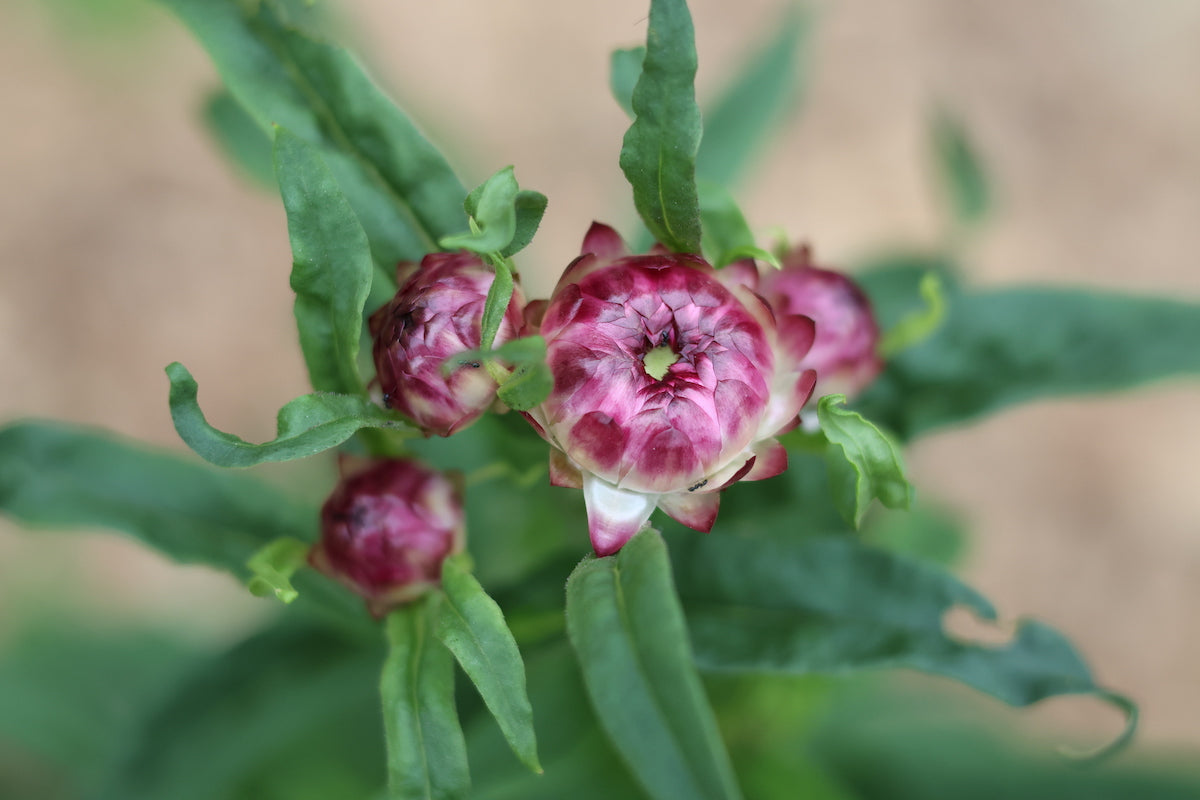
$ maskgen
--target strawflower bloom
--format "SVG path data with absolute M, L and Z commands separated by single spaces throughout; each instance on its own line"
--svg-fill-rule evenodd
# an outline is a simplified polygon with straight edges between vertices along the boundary
M 583 254 L 567 268 L 548 303 L 531 304 L 527 320 L 546 340 L 554 387 L 546 401 L 526 414 L 551 445 L 551 483 L 584 489 L 591 540 L 597 555 L 616 553 L 647 521 L 656 506 L 686 526 L 708 532 L 717 517 L 720 490 L 737 481 L 772 477 L 787 468 L 786 451 L 773 436 L 794 426 L 816 378 L 799 364 L 813 341 L 813 324 L 806 316 L 775 316 L 762 299 L 735 280 L 729 280 L 698 256 L 660 252 L 631 256 L 615 230 L 596 223 L 584 239 Z
M 370 317 L 369 328 L 374 341 L 373 355 L 385 404 L 409 417 L 428 434 L 449 436 L 477 419 L 494 402 L 497 384 L 478 361 L 458 365 L 448 376 L 441 368 L 446 359 L 480 347 L 482 311 L 495 274 L 476 255 L 464 252 L 428 254 L 419 264 L 405 263 L 398 268 L 399 290 L 393 299 Z M 523 295 L 515 289 L 493 346 L 498 346 L 518 335 L 522 322 Z
M 321 539 L 309 554 L 309 562 L 321 572 L 338 581 L 366 599 L 369 610 L 377 616 L 418 597 L 439 584 L 443 560 L 464 548 L 465 522 L 460 492 L 451 479 L 412 460 L 377 460 L 342 479 L 321 509 Z
M 805 367 L 814 369 L 819 376 L 813 397 L 842 393 L 851 398 L 860 393 L 882 371 L 883 363 L 877 352 L 880 332 L 869 300 L 856 283 L 845 274 L 817 267 L 812 262 L 810 248 L 801 245 L 782 259 L 782 269 L 763 267 L 758 287 L 760 293 L 780 314 L 802 314 L 814 320 L 816 327 L 815 340 L 803 363 Z

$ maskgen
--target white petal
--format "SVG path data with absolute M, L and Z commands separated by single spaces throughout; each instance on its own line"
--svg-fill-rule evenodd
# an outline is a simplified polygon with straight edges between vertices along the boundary
M 589 532 L 594 549 L 599 556 L 606 556 L 616 552 L 647 523 L 658 501 L 658 494 L 647 494 L 620 489 L 585 471 L 583 475 L 583 489 L 589 524 Z

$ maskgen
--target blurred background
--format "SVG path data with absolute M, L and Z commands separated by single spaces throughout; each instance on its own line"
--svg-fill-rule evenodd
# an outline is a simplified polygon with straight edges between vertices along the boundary
M 937 103 L 959 114 L 995 184 L 996 210 L 989 223 L 960 245 L 968 276 L 979 283 L 1075 283 L 1200 300 L 1200 4 L 1186 0 L 1063 0 L 1050 4 L 941 0 L 828 0 L 812 9 L 801 101 L 737 195 L 764 241 L 778 231 L 813 244 L 819 263 L 847 267 L 883 250 L 941 247 L 945 217 L 931 164 L 929 119 Z M 0 418 L 54 417 L 96 425 L 182 451 L 167 414 L 165 364 L 182 360 L 196 376 L 211 423 L 255 441 L 272 437 L 277 407 L 308 388 L 292 325 L 286 222 L 278 199 L 235 173 L 201 125 L 201 108 L 219 81 L 205 54 L 166 12 L 139 0 L 5 0 L 0 6 L 0 90 L 6 123 L 0 130 Z M 1200 645 L 1195 614 L 1200 598 L 1200 382 L 1177 381 L 1111 397 L 1038 403 L 921 440 L 910 453 L 911 476 L 920 491 L 959 512 L 973 532 L 962 573 L 1007 615 L 1039 617 L 1065 632 L 1088 658 L 1100 680 L 1143 704 L 1143 743 L 1169 748 L 1200 746 Z M 616 158 L 627 121 L 607 91 L 608 53 L 644 39 L 646 0 L 593 3 L 360 0 L 345 4 L 347 41 L 455 163 L 467 187 L 512 163 L 522 184 L 550 196 L 539 238 L 518 260 L 531 295 L 546 293 L 594 218 L 625 226 L 633 211 Z M 46 614 L 93 615 L 100 627 L 122 619 L 172 627 L 201 642 L 229 641 L 272 610 L 223 575 L 172 565 L 117 536 L 29 533 L 0 519 L 0 642 Z M 779 0 L 692 0 L 700 56 L 699 95 L 715 95 L 735 63 L 777 24 L 785 8 Z M 1102 740 L 1119 729 L 1113 713 L 1088 700 L 1060 700 L 1024 716 L 1031 729 L 1069 728 Z

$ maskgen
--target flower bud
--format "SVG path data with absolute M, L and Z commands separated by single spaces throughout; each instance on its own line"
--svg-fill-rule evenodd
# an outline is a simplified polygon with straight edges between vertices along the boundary
M 555 485 L 582 487 L 587 505 L 590 534 L 595 551 L 602 556 L 615 552 L 646 523 L 655 507 L 695 530 L 710 531 L 719 509 L 719 491 L 735 481 L 768 478 L 786 469 L 786 452 L 773 436 L 794 425 L 816 377 L 799 366 L 814 336 L 811 320 L 797 316 L 776 318 L 761 298 L 732 279 L 726 286 L 720 273 L 698 256 L 660 252 L 631 257 L 615 230 L 595 223 L 584 241 L 583 254 L 567 268 L 539 320 L 555 385 L 548 399 L 526 414 L 552 446 L 551 479 Z
M 813 266 L 808 246 L 801 246 L 786 256 L 781 270 L 765 268 L 759 282 L 759 291 L 777 313 L 806 315 L 815 322 L 816 330 L 813 346 L 804 360 L 804 366 L 817 371 L 816 397 L 832 394 L 844 394 L 851 398 L 861 392 L 882 371 L 883 363 L 877 353 L 879 330 L 869 299 L 847 275 Z
M 321 510 L 321 538 L 308 557 L 314 567 L 364 597 L 371 612 L 379 617 L 398 605 L 413 600 L 440 583 L 442 563 L 447 557 L 462 550 L 466 533 L 460 492 L 446 476 L 411 460 L 379 460 L 341 480 Z
M 449 375 L 443 371 L 443 363 L 454 356 L 481 347 L 481 317 L 494 274 L 477 256 L 464 252 L 428 254 L 419 265 L 403 263 L 398 271 L 399 290 L 392 300 L 370 317 L 369 328 L 374 341 L 373 355 L 385 404 L 409 417 L 428 434 L 449 436 L 477 419 L 495 399 L 497 384 L 478 361 L 456 365 Z M 523 298 L 519 288 L 515 288 L 494 343 L 494 347 L 518 336 L 522 322 Z

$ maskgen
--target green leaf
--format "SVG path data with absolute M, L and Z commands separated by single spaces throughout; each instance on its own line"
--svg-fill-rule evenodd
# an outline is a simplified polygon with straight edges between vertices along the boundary
M 515 205 L 519 190 L 513 167 L 508 166 L 495 173 L 467 196 L 464 206 L 471 222 L 470 231 L 440 238 L 439 244 L 446 249 L 464 249 L 484 255 L 500 252 L 511 243 L 516 231 L 516 212 Z
M 697 63 L 692 22 L 685 0 L 651 0 L 645 59 L 631 101 L 636 118 L 624 136 L 619 165 L 633 189 L 635 207 L 652 234 L 669 249 L 677 252 L 700 253 L 701 232 L 696 182 L 696 158 L 701 136 L 701 121 L 693 84 Z
M 231 649 L 199 664 L 125 742 L 127 756 L 97 794 L 103 800 L 204 800 L 239 797 L 280 798 L 273 788 L 292 777 L 340 775 L 354 792 L 346 796 L 363 797 L 383 783 L 383 754 L 378 740 L 379 706 L 373 687 L 380 656 L 377 648 L 365 648 L 324 630 L 292 623 L 258 632 Z
M 511 758 L 509 745 L 494 723 L 483 714 L 476 715 L 465 728 L 474 786 L 472 800 L 565 800 L 643 800 L 646 796 L 623 767 L 619 757 L 605 738 L 590 708 L 573 653 L 562 638 L 533 651 L 527 658 L 528 682 L 546 773 L 537 776 Z
M 719 268 L 744 258 L 756 258 L 779 268 L 781 264 L 775 255 L 757 246 L 746 220 L 731 194 L 720 185 L 709 181 L 701 180 L 699 184 L 699 198 L 703 232 L 703 249 L 710 262 Z
M 647 529 L 636 536 L 615 556 L 584 559 L 567 582 L 567 622 L 569 638 L 577 654 L 589 696 L 603 728 L 630 768 L 651 796 L 661 800 L 741 797 L 729 760 L 695 669 L 681 611 L 672 581 L 665 543 L 657 532 Z
M 207 129 L 226 157 L 242 175 L 261 187 L 274 189 L 275 185 L 270 138 L 227 90 L 218 88 L 210 94 L 203 107 L 203 119 Z
M 814 537 L 796 541 L 743 539 L 717 535 L 702 537 L 692 535 L 673 540 L 675 577 L 686 612 L 698 666 L 711 671 L 811 673 L 882 667 L 908 668 L 953 678 L 1017 707 L 1058 695 L 1093 694 L 1109 701 L 1113 695 L 1097 685 L 1082 658 L 1061 634 L 1038 621 L 1021 621 L 1011 642 L 998 646 L 962 642 L 943 630 L 945 613 L 959 606 L 990 623 L 998 618 L 989 601 L 941 569 L 861 544 L 850 537 Z
M 275 171 L 287 217 L 293 260 L 290 283 L 296 294 L 294 310 L 301 344 L 313 388 L 318 391 L 365 394 L 357 363 L 362 325 L 362 312 L 370 287 L 373 270 L 368 240 L 353 210 L 317 151 L 282 127 L 275 128 L 274 159 Z
M 383 428 L 406 434 L 415 433 L 415 428 L 362 396 L 318 393 L 301 396 L 284 405 L 278 413 L 276 439 L 260 444 L 249 443 L 231 434 L 217 430 L 208 424 L 197 402 L 198 385 L 182 363 L 174 362 L 166 369 L 170 382 L 170 409 L 176 430 L 185 443 L 205 460 L 222 467 L 245 467 L 265 462 L 293 460 L 309 456 L 340 445 L 362 428 Z
M 846 399 L 844 395 L 826 395 L 819 400 L 817 413 L 821 430 L 830 442 L 826 452 L 834 501 L 843 517 L 857 528 L 872 500 L 877 499 L 888 508 L 907 509 L 911 501 L 912 488 L 905 476 L 898 444 L 859 413 L 841 408 Z
M 510 408 L 516 411 L 526 411 L 542 403 L 549 395 L 553 388 L 554 379 L 548 365 L 542 361 L 522 363 L 518 365 L 506 382 L 497 389 L 497 397 Z
M 311 544 L 293 538 L 285 537 L 270 542 L 248 559 L 247 565 L 253 576 L 248 584 L 249 591 L 256 596 L 265 596 L 274 595 L 285 604 L 292 603 L 299 594 L 290 580 L 297 570 L 306 565 Z
M 645 53 L 645 47 L 640 46 L 632 48 L 613 50 L 610 59 L 610 89 L 615 100 L 632 120 L 635 116 L 632 101 L 634 89 L 641 74 Z
M 7 632 L 0 665 L 0 751 L 17 744 L 28 758 L 32 754 L 46 760 L 59 778 L 66 777 L 76 790 L 62 797 L 82 797 L 96 786 L 138 731 L 140 722 L 195 660 L 194 646 L 160 632 L 114 629 L 109 624 L 99 631 L 94 619 L 69 622 L 35 617 L 25 629 Z M 0 769 L 0 787 L 6 788 L 3 775 Z
M 422 600 L 391 612 L 386 619 L 389 650 L 380 681 L 387 749 L 389 800 L 436 800 L 467 797 L 470 784 L 465 743 L 455 707 L 453 662 L 450 652 L 431 635 L 439 609 L 439 595 L 431 594 Z
M 976 224 L 986 217 L 991 207 L 991 192 L 984 168 L 961 120 L 945 108 L 938 108 L 931 116 L 930 129 L 935 165 L 940 181 L 945 190 L 953 220 L 957 224 L 964 227 Z
M 435 248 L 439 238 L 461 231 L 467 225 L 461 206 L 465 190 L 441 155 L 421 134 L 408 118 L 374 85 L 357 62 L 342 49 L 314 39 L 281 21 L 275 3 L 232 0 L 160 0 L 190 28 L 211 56 L 230 92 L 267 135 L 276 123 L 318 149 L 366 230 L 376 264 L 389 273 L 400 260 L 416 260 Z
M 966 290 L 946 286 L 947 318 L 931 337 L 893 356 L 880 376 L 854 404 L 860 411 L 905 439 L 947 425 L 958 423 L 1019 403 L 1042 398 L 1117 390 L 1172 376 L 1200 374 L 1200 304 L 1087 289 L 1028 287 L 993 290 Z M 888 274 L 867 273 L 860 277 L 873 300 L 880 285 L 893 282 Z M 916 274 L 902 275 L 915 296 Z
M 526 691 L 526 680 L 523 660 L 499 606 L 487 594 L 469 570 L 469 558 L 463 553 L 442 562 L 442 587 L 447 599 L 437 620 L 435 632 L 438 638 L 455 657 L 473 683 L 519 759 L 535 772 L 543 772 L 538 760 L 532 710 Z
M 205 564 L 247 576 L 246 560 L 271 540 L 281 537 L 314 538 L 317 515 L 310 507 L 245 474 L 230 474 L 177 456 L 125 442 L 103 432 L 55 423 L 21 422 L 0 429 L 0 509 L 24 524 L 49 527 L 101 527 L 121 531 L 179 562 Z
M 481 350 L 488 350 L 492 347 L 511 300 L 514 290 L 514 279 L 508 264 L 502 260 L 495 263 L 495 276 L 486 296 L 484 309 L 481 318 Z
M 796 104 L 801 81 L 796 65 L 809 27 L 806 14 L 795 4 L 789 6 L 782 21 L 772 27 L 776 35 L 757 55 L 746 63 L 714 104 L 706 106 L 703 137 L 696 164 L 697 173 L 701 178 L 729 187 L 752 166 L 754 158 L 764 150 L 768 138 L 785 112 Z
M 516 225 L 512 241 L 499 252 L 505 258 L 511 257 L 529 245 L 539 227 L 548 204 L 548 198 L 542 193 L 531 190 L 520 190 L 515 200 Z
M 878 352 L 882 358 L 887 359 L 904 350 L 929 338 L 942 323 L 946 314 L 946 303 L 942 281 L 937 272 L 928 272 L 921 278 L 918 289 L 925 306 L 910 313 L 885 332 L 878 344 Z

